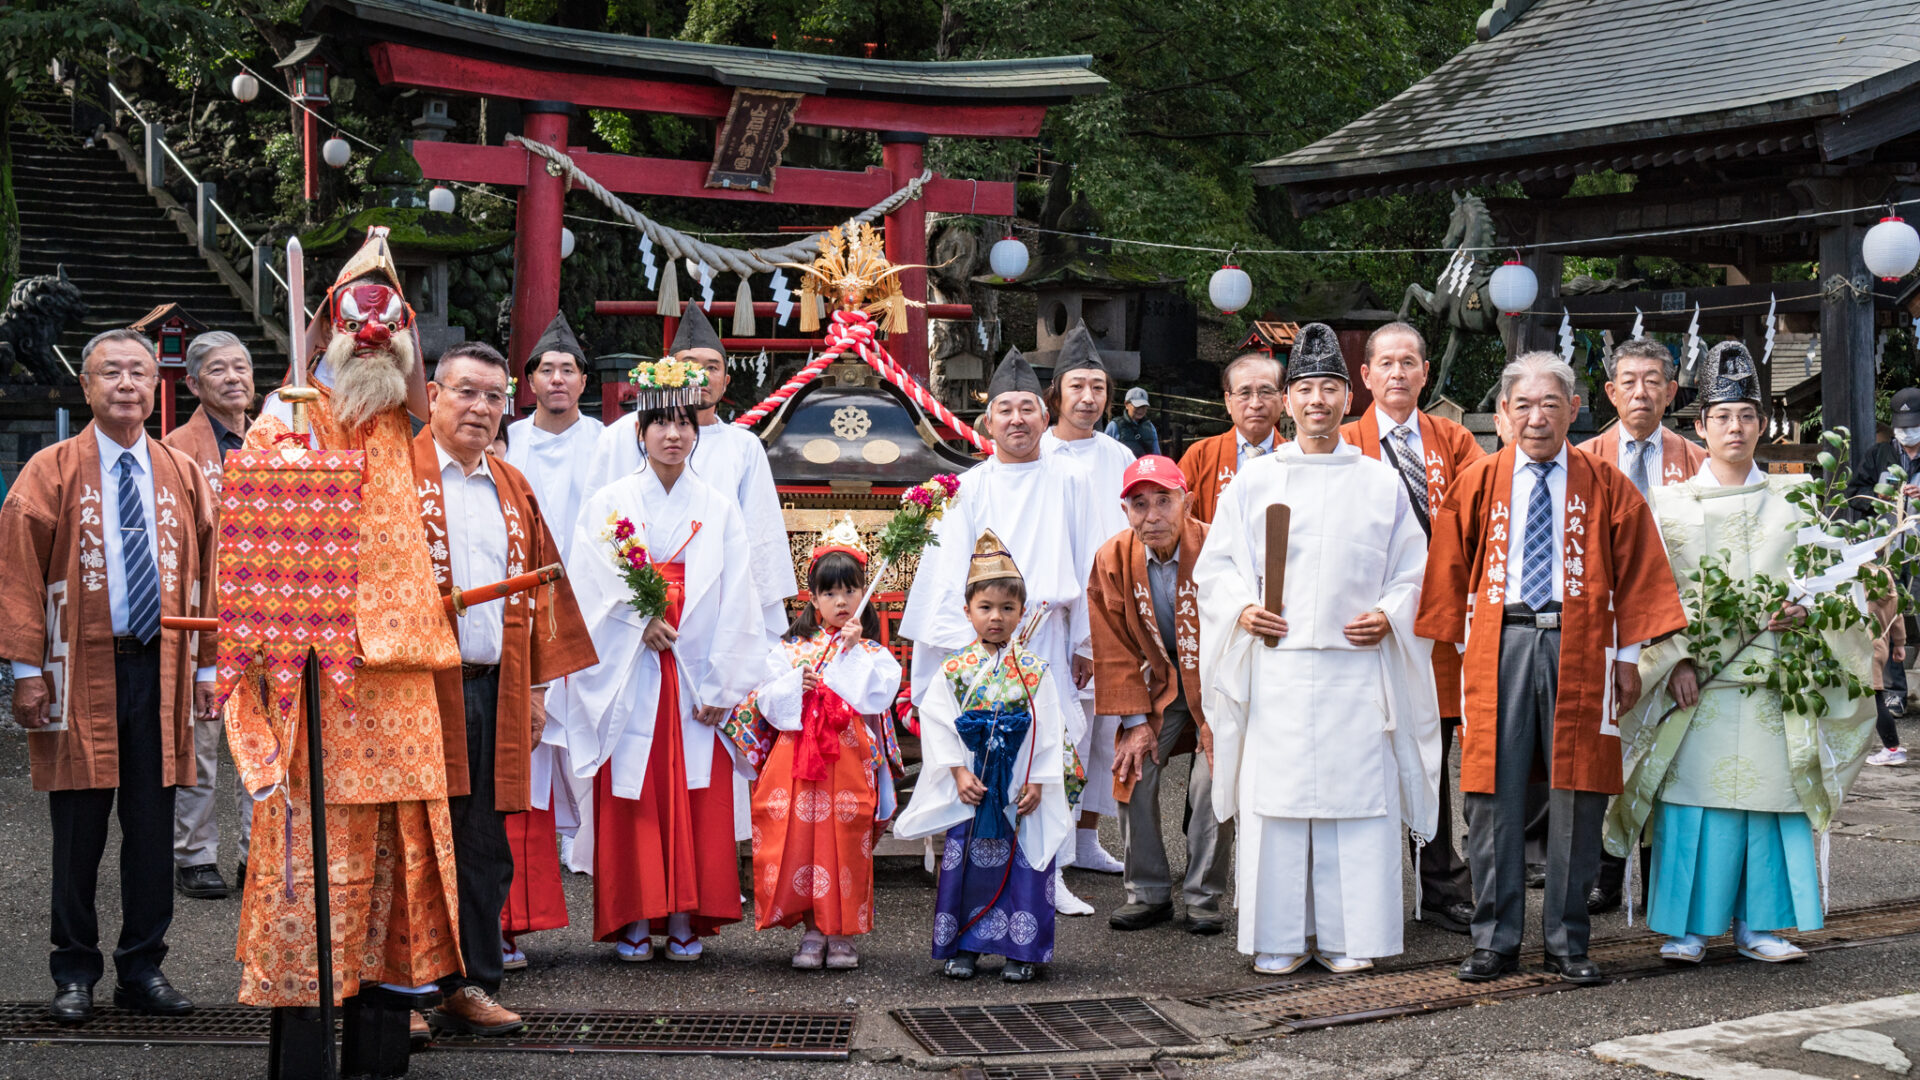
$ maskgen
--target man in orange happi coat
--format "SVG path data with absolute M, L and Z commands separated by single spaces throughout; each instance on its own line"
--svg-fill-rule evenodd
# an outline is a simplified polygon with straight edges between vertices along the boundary
M 1600 435 L 1579 445 L 1579 449 L 1618 466 L 1645 499 L 1653 488 L 1688 480 L 1703 466 L 1707 456 L 1704 448 L 1662 424 L 1662 418 L 1675 399 L 1679 388 L 1674 357 L 1665 345 L 1640 336 L 1621 344 L 1608 356 L 1606 392 L 1618 415 L 1618 422 Z M 1596 882 L 1587 899 L 1590 914 L 1616 909 L 1621 904 L 1625 860 L 1603 853 Z
M 435 672 L 459 666 L 459 647 L 442 608 L 415 474 L 407 401 L 422 375 L 412 321 L 382 230 L 376 230 L 342 271 L 315 321 L 312 339 L 320 351 L 309 381 L 321 394 L 306 410 L 317 449 L 360 449 L 367 455 L 358 528 L 357 667 L 351 710 L 331 691 L 321 694 L 321 730 L 328 757 L 325 783 L 334 999 L 347 1002 L 346 1028 L 391 1033 L 440 979 L 463 971 L 455 927 L 456 885 L 442 717 L 435 694 Z M 308 764 L 304 734 L 281 748 L 274 719 L 257 694 L 241 691 L 228 699 L 228 737 L 242 783 L 258 799 L 236 951 L 244 969 L 238 998 L 245 1004 L 279 1007 L 313 1006 L 318 1001 Z M 289 429 L 291 405 L 275 391 L 247 435 L 248 449 L 270 450 Z M 380 1072 L 393 1061 L 355 1061 L 351 1037 L 341 1073 Z M 447 718 L 464 742 L 461 716 Z
M 1420 524 L 1430 537 L 1432 517 L 1464 468 L 1486 455 L 1470 431 L 1454 421 L 1417 411 L 1417 401 L 1429 375 L 1426 343 L 1416 328 L 1401 321 L 1379 326 L 1367 340 L 1360 373 L 1373 398 L 1373 406 L 1357 420 L 1342 427 L 1341 439 L 1358 447 L 1364 455 L 1393 464 L 1400 473 Z M 1418 851 L 1420 903 L 1416 916 L 1458 933 L 1467 933 L 1473 917 L 1473 884 L 1467 864 L 1459 855 L 1453 841 L 1451 784 L 1446 765 L 1462 711 L 1460 652 L 1449 642 L 1436 642 L 1431 655 L 1441 717 L 1441 763 L 1437 831 L 1433 840 Z
M 565 581 L 469 607 L 462 616 L 447 616 L 458 634 L 461 665 L 438 672 L 435 680 L 441 714 L 459 894 L 458 921 L 465 974 L 443 978 L 439 1020 L 446 1026 L 477 1035 L 502 1035 L 522 1027 L 522 1018 L 494 1002 L 504 970 L 501 915 L 516 875 L 506 816 L 530 808 L 531 754 L 545 722 L 546 685 L 595 663 L 597 658 L 569 584 Z M 559 551 L 530 486 L 518 469 L 487 451 L 510 399 L 507 361 L 489 345 L 475 342 L 455 345 L 438 359 L 429 391 L 430 425 L 413 439 L 413 464 L 437 580 L 443 593 L 490 584 L 560 561 Z M 558 907 L 561 923 L 566 919 L 554 835 L 550 822 L 542 843 L 526 848 L 544 862 L 517 879 L 541 884 L 540 907 Z
M 1192 443 L 1178 464 L 1191 493 L 1190 513 L 1201 522 L 1211 522 L 1221 490 L 1248 460 L 1273 451 L 1282 441 L 1275 429 L 1282 412 L 1281 363 L 1265 352 L 1249 352 L 1234 358 L 1221 373 L 1225 405 L 1234 426 L 1229 431 Z
M 1525 914 L 1524 829 L 1528 780 L 1542 772 L 1551 784 L 1543 923 L 1547 967 L 1569 982 L 1590 983 L 1604 978 L 1587 955 L 1589 919 L 1585 901 L 1595 875 L 1607 798 L 1622 788 L 1622 757 L 1614 703 L 1639 699 L 1639 645 L 1683 628 L 1686 622 L 1648 504 L 1616 467 L 1566 445 L 1566 433 L 1579 407 L 1573 370 L 1552 353 L 1529 353 L 1508 364 L 1499 381 L 1499 403 L 1516 443 L 1465 468 L 1435 516 L 1416 632 L 1437 642 L 1464 643 L 1461 789 L 1465 793 L 1470 868 L 1478 896 L 1471 931 L 1474 948 L 1458 972 L 1463 981 L 1489 980 L 1516 967 Z M 1609 672 L 1606 651 L 1618 641 L 1624 644 Z

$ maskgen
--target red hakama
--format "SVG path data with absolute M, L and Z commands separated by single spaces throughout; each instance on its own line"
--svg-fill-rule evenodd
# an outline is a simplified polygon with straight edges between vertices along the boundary
M 755 786 L 752 803 L 756 929 L 798 925 L 809 912 L 818 931 L 830 935 L 855 935 L 873 930 L 873 843 L 879 824 L 875 820 L 877 797 L 872 738 L 865 719 L 857 717 L 838 735 L 841 748 L 821 782 L 794 779 L 794 757 L 805 732 L 781 731 Z
M 707 936 L 742 918 L 734 828 L 731 759 L 724 739 L 716 732 L 708 787 L 688 790 L 682 734 L 678 670 L 673 652 L 658 653 L 661 671 L 654 735 L 640 798 L 631 800 L 613 795 L 611 770 L 603 767 L 594 778 L 595 939 L 614 942 L 624 927 L 638 920 L 662 920 L 674 913 L 688 913 L 696 936 Z M 668 623 L 678 628 L 685 568 L 681 563 L 655 563 L 669 584 Z M 657 924 L 652 932 L 663 933 L 666 927 Z
M 504 822 L 514 869 L 513 878 L 502 913 L 502 934 L 510 939 L 529 932 L 566 927 L 569 922 L 558 856 L 557 827 L 552 808 L 535 808 L 507 815 Z

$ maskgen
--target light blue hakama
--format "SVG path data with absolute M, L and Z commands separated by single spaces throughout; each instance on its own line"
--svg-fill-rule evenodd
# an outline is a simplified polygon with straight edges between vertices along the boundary
M 1656 805 L 1647 926 L 1656 932 L 1675 937 L 1689 933 L 1710 937 L 1727 933 L 1734 918 L 1743 920 L 1752 931 L 1815 930 L 1823 925 L 1819 869 L 1811 826 L 1805 814 L 1711 808 L 1660 802 Z

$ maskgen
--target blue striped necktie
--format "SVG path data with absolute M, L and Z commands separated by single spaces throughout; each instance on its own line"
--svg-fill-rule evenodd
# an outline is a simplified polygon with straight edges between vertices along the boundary
M 144 644 L 152 641 L 160 629 L 160 603 L 158 575 L 145 527 L 145 513 L 135 477 L 137 465 L 132 452 L 123 452 L 118 461 L 118 503 L 122 563 L 127 592 L 128 633 Z
M 1522 602 L 1538 612 L 1551 602 L 1553 577 L 1553 531 L 1551 515 L 1554 508 L 1548 477 L 1558 462 L 1528 462 L 1536 477 L 1534 488 L 1530 496 L 1525 524 L 1522 570 L 1523 589 Z

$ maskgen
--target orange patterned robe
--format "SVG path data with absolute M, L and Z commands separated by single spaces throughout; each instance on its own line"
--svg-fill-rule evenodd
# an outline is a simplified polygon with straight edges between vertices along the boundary
M 411 464 L 410 427 L 404 411 L 396 408 L 355 432 L 333 422 L 324 388 L 309 414 L 319 448 L 365 450 L 367 470 L 359 525 L 358 654 L 365 662 L 355 678 L 355 707 L 348 710 L 331 691 L 321 695 L 335 1001 L 352 997 L 364 980 L 416 987 L 463 970 L 458 943 L 454 870 L 441 719 L 435 695 L 434 671 L 458 664 L 458 648 L 441 606 Z M 228 702 L 227 724 L 238 773 L 249 791 L 275 790 L 257 807 L 236 952 L 244 967 L 239 1001 L 258 1006 L 314 1006 L 318 993 L 306 734 L 299 724 L 274 717 L 250 679 Z M 287 427 L 267 414 L 247 434 L 249 449 L 270 449 Z

